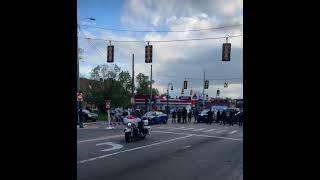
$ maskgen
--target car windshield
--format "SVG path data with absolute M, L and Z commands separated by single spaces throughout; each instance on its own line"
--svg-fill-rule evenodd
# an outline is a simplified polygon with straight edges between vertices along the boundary
M 201 113 L 202 114 L 207 114 L 207 112 L 211 111 L 208 109 L 204 109 L 206 110 L 202 110 Z
M 157 114 L 154 112 L 148 112 L 144 115 L 149 116 L 155 116 Z

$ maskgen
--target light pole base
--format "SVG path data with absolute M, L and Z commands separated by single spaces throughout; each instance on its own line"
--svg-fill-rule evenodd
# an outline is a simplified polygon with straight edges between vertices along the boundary
M 114 127 L 108 126 L 110 127 L 105 128 L 109 130 L 110 129 L 114 129 Z

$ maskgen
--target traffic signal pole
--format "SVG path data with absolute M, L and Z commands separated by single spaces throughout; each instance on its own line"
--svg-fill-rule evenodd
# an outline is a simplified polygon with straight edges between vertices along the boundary
M 204 106 L 204 98 L 205 84 L 205 72 L 204 70 L 204 74 L 203 87 L 203 103 L 202 101 L 203 104 L 203 108 Z
M 151 105 L 152 99 L 152 63 L 151 66 L 151 76 L 150 80 L 151 78 L 150 83 L 150 98 L 149 111 L 151 111 L 152 107 L 152 103 Z
M 135 105 L 134 98 L 134 86 L 135 88 L 134 81 L 134 53 L 132 56 L 132 112 L 134 109 L 134 103 Z

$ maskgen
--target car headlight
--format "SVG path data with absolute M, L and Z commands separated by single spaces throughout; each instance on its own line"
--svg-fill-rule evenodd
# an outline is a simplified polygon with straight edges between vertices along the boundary
M 130 123 L 127 124 L 129 128 L 130 127 L 133 125 Z

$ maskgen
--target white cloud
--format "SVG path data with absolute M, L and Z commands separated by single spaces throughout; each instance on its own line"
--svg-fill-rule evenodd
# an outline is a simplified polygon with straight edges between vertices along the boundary
M 205 70 L 207 78 L 217 78 L 242 77 L 243 70 L 242 57 L 242 50 L 243 44 L 242 37 L 228 39 L 232 44 L 231 62 L 221 62 L 221 48 L 226 39 L 212 40 L 165 43 L 151 43 L 153 46 L 153 78 L 156 82 L 153 86 L 159 88 L 161 94 L 166 92 L 168 82 L 174 83 L 174 91 L 169 94 L 179 95 L 182 87 L 182 83 L 185 77 L 190 77 L 201 80 L 190 80 L 189 82 L 194 91 L 198 91 L 202 93 L 202 86 L 203 70 Z M 125 28 L 136 29 L 158 29 L 181 30 L 199 29 L 211 27 L 216 27 L 243 23 L 242 8 L 242 0 L 187 0 L 183 3 L 179 0 L 159 0 L 155 1 L 145 0 L 127 0 L 125 2 L 121 22 Z M 138 37 L 136 33 L 124 33 L 120 34 L 98 30 L 93 32 L 85 31 L 91 38 L 98 37 L 104 39 L 127 40 L 163 40 L 184 39 L 214 37 L 222 37 L 243 34 L 242 26 L 229 28 L 218 29 L 210 31 L 169 33 L 146 33 L 142 37 Z M 125 69 L 131 71 L 131 65 L 132 53 L 135 53 L 135 75 L 141 72 L 149 76 L 150 74 L 150 64 L 144 64 L 144 49 L 145 43 L 129 43 L 113 42 L 115 49 L 115 62 Z M 242 97 L 242 80 L 234 80 L 228 88 L 221 88 L 221 95 L 235 98 Z M 99 64 L 106 61 L 104 58 L 97 54 L 95 50 L 86 45 L 82 42 L 81 44 L 87 49 L 85 58 L 92 62 L 92 66 Z M 95 42 L 98 47 L 105 51 L 107 46 L 106 42 Z M 210 96 L 215 96 L 217 86 L 213 85 L 208 92 Z M 80 69 L 80 71 L 88 72 L 88 66 L 87 69 Z M 221 84 L 224 82 L 211 82 Z M 185 91 L 186 95 L 190 91 Z

